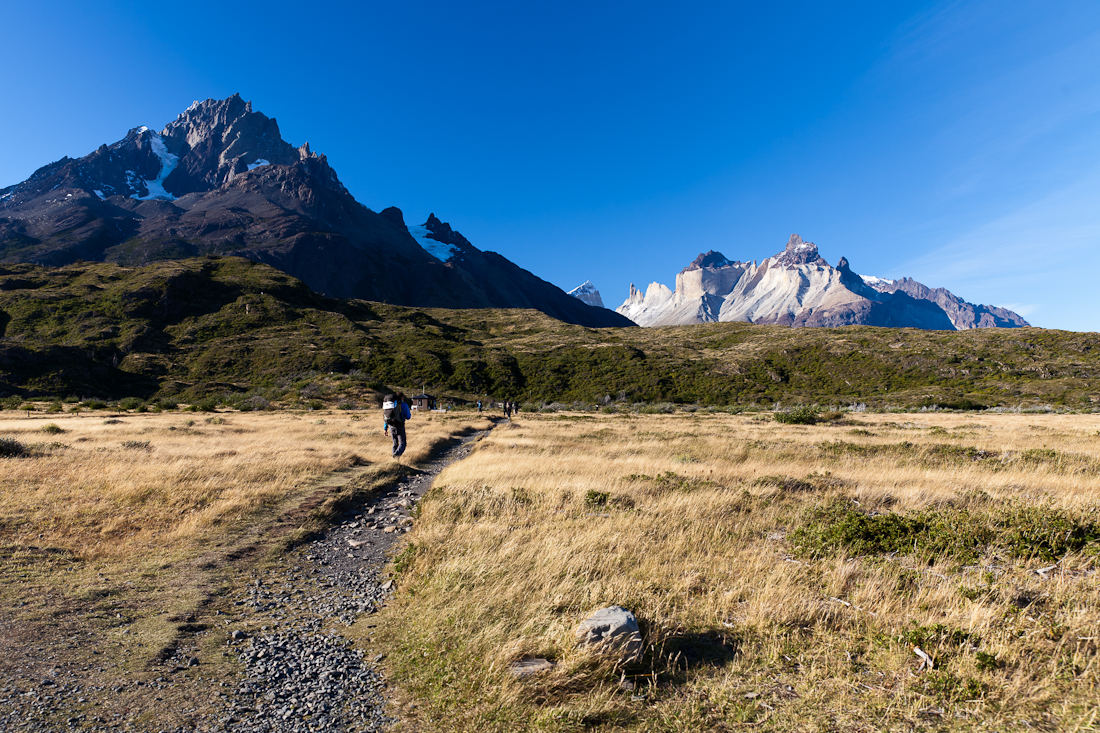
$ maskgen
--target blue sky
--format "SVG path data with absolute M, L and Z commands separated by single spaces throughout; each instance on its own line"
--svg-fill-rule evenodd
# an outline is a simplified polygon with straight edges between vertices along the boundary
M 434 212 L 483 249 L 496 251 L 566 290 L 591 278 L 611 308 L 625 300 L 630 283 L 673 282 L 675 274 L 701 252 L 715 248 L 730 258 L 759 260 L 780 250 L 792 232 L 817 243 L 827 261 L 846 256 L 857 272 L 887 277 L 910 276 L 977 302 L 1013 307 L 1039 327 L 1100 331 L 1096 281 L 1100 266 L 1100 3 L 1090 0 L 1056 2 L 873 2 L 486 3 L 244 3 L 195 1 L 184 4 L 50 2 L 8 2 L 0 14 L 7 65 L 0 86 L 6 109 L 0 116 L 0 188 L 23 180 L 38 167 L 66 155 L 80 157 L 138 125 L 160 128 L 195 100 L 239 94 L 279 122 L 285 139 L 324 152 L 354 196 L 375 211 L 396 204 L 414 224 Z

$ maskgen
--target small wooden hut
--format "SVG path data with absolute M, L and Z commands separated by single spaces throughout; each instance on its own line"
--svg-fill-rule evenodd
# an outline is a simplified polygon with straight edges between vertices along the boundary
M 432 410 L 436 409 L 436 402 L 435 398 L 425 393 L 415 395 L 410 398 L 414 409 L 419 410 Z

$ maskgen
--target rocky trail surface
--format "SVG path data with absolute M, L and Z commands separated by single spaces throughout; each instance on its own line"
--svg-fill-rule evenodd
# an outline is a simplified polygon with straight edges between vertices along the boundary
M 484 431 L 467 435 L 362 504 L 346 511 L 322 534 L 288 553 L 279 567 L 270 568 L 231 594 L 233 611 L 223 614 L 222 627 L 205 633 L 226 633 L 230 652 L 243 667 L 236 683 L 209 681 L 220 686 L 220 704 L 198 703 L 190 710 L 177 711 L 187 724 L 148 729 L 162 733 L 205 731 L 213 733 L 283 733 L 377 731 L 395 721 L 386 713 L 386 682 L 379 668 L 383 656 L 355 646 L 340 631 L 381 608 L 393 590 L 393 582 L 385 572 L 392 548 L 412 526 L 412 511 L 444 467 L 467 456 Z M 172 697 L 173 674 L 202 667 L 199 656 L 200 634 L 183 641 L 164 662 L 170 674 L 146 681 L 123 681 L 120 686 L 82 685 L 80 675 L 58 669 L 46 671 L 38 685 L 0 688 L 0 730 L 50 732 L 58 730 L 58 706 L 95 697 L 135 695 L 159 700 Z M 123 716 L 79 714 L 63 719 L 67 730 L 148 730 Z

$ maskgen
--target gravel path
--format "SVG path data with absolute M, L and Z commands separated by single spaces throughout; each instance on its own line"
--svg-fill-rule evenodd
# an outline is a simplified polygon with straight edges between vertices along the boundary
M 369 659 L 339 634 L 338 626 L 349 626 L 362 615 L 376 612 L 392 590 L 392 581 L 381 575 L 391 548 L 411 526 L 410 513 L 445 466 L 468 455 L 470 444 L 485 433 L 475 433 L 391 487 L 348 514 L 322 536 L 291 553 L 286 570 L 258 581 L 238 595 L 236 603 L 246 605 L 271 618 L 258 634 L 230 641 L 246 671 L 237 690 L 224 694 L 226 713 L 204 727 L 210 731 L 240 732 L 377 731 L 394 721 L 385 714 L 385 681 L 377 669 L 381 654 Z

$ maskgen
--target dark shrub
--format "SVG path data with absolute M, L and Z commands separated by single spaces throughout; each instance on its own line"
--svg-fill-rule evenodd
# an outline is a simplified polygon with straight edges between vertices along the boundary
M 25 445 L 15 439 L 0 437 L 0 457 L 9 457 L 25 455 L 28 451 Z
M 820 418 L 820 411 L 817 406 L 803 405 L 779 412 L 773 415 L 775 421 L 785 424 L 796 424 L 811 425 L 817 423 Z

